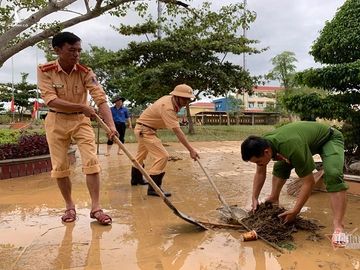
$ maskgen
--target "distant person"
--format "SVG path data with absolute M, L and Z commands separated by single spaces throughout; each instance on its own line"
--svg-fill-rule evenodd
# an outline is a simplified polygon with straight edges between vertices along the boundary
M 249 161 L 257 164 L 256 171 L 253 182 L 252 201 L 252 206 L 253 210 L 257 209 L 259 203 L 258 198 L 266 178 L 266 168 L 271 159 L 276 161 L 273 168 L 272 188 L 270 196 L 265 200 L 273 203 L 278 204 L 280 192 L 287 178 L 289 178 L 292 168 L 303 181 L 297 200 L 293 209 L 286 211 L 278 216 L 286 222 L 290 222 L 294 220 L 306 202 L 310 195 L 315 182 L 312 171 L 316 168 L 312 155 L 320 154 L 323 163 L 324 171 L 324 181 L 327 191 L 330 195 L 330 202 L 333 214 L 333 243 L 340 246 L 344 244 L 339 240 L 344 228 L 344 217 L 346 210 L 346 191 L 348 187 L 343 178 L 344 154 L 344 142 L 342 132 L 323 124 L 315 122 L 295 122 L 283 126 L 269 133 L 262 137 L 250 136 L 241 144 L 242 160 Z
M 161 141 L 156 135 L 157 129 L 167 128 L 173 131 L 179 140 L 186 148 L 190 153 L 191 158 L 195 160 L 200 157 L 197 152 L 189 143 L 185 135 L 180 128 L 177 114 L 181 108 L 187 105 L 194 98 L 193 91 L 191 87 L 185 84 L 181 84 L 176 86 L 170 94 L 162 97 L 156 101 L 144 111 L 136 122 L 134 132 L 138 142 L 138 146 L 136 159 L 141 166 L 149 153 L 154 158 L 154 162 L 150 167 L 148 171 L 151 177 L 160 189 L 162 184 L 165 172 L 164 171 L 168 161 L 169 155 Z M 140 171 L 136 168 L 132 166 L 131 177 L 131 185 L 143 184 L 144 180 Z M 159 196 L 149 184 L 148 188 L 147 195 L 154 196 Z M 165 196 L 171 196 L 170 192 L 164 192 Z
M 117 134 L 110 110 L 107 104 L 107 99 L 104 91 L 97 81 L 96 77 L 91 69 L 79 63 L 80 54 L 82 50 L 80 38 L 71 32 L 63 32 L 55 35 L 52 40 L 52 46 L 58 56 L 57 60 L 39 66 L 37 71 L 38 77 L 38 86 L 41 92 L 41 96 L 49 108 L 49 112 L 45 120 L 45 129 L 51 157 L 52 166 L 51 177 L 55 178 L 66 204 L 65 214 L 61 217 L 63 222 L 74 222 L 76 218 L 75 204 L 72 197 L 72 184 L 69 178 L 70 174 L 69 163 L 67 153 L 72 139 L 76 142 L 81 156 L 83 172 L 86 176 L 86 181 L 91 199 L 91 206 L 90 217 L 96 219 L 99 223 L 104 225 L 111 224 L 112 220 L 110 216 L 102 211 L 99 201 L 100 179 L 99 175 L 100 167 L 96 154 L 95 137 L 90 118 L 95 115 L 95 111 L 88 103 L 88 93 L 92 96 L 105 122 L 110 127 L 111 133 L 107 135 L 111 138 Z
M 124 145 L 125 141 L 126 122 L 128 122 L 129 128 L 132 129 L 132 125 L 128 110 L 123 104 L 125 100 L 125 98 L 118 96 L 117 96 L 111 101 L 116 104 L 114 105 L 116 106 L 111 107 L 111 111 L 112 115 L 115 125 L 116 129 L 119 134 L 119 139 Z M 109 139 L 108 138 L 107 145 L 107 153 L 104 155 L 108 156 L 110 155 L 110 151 L 113 144 L 113 140 Z M 118 151 L 119 156 L 121 153 L 121 149 L 119 146 Z

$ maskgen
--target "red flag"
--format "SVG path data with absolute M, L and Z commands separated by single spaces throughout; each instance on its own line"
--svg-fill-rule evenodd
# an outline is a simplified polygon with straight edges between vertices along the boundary
M 37 112 L 39 108 L 39 104 L 37 100 L 35 100 L 33 107 L 32 118 L 35 118 L 36 114 L 36 112 Z
M 15 110 L 14 96 L 12 96 L 11 103 L 11 109 L 10 107 L 11 112 L 14 112 Z
M 37 111 L 39 108 L 39 102 L 36 100 L 35 100 L 33 108 L 34 111 Z

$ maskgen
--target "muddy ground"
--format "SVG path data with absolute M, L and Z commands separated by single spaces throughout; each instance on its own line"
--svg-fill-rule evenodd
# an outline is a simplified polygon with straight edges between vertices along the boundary
M 33 176 L 0 181 L 0 269 L 26 270 L 31 269 L 108 269 L 170 269 L 257 269 L 360 269 L 360 249 L 334 249 L 326 236 L 332 233 L 329 199 L 326 193 L 316 193 L 312 195 L 302 213 L 305 217 L 317 219 L 327 227 L 319 232 L 325 237 L 318 242 L 308 241 L 306 232 L 294 233 L 295 249 L 282 254 L 258 240 L 251 242 L 240 242 L 240 232 L 228 229 L 203 231 L 175 216 L 160 199 L 146 196 L 146 186 L 131 187 L 129 182 L 131 164 L 125 155 L 117 155 L 115 145 L 110 156 L 98 155 L 103 169 L 101 173 L 102 184 L 101 199 L 103 208 L 113 216 L 113 226 L 101 226 L 89 218 L 90 207 L 88 194 L 78 158 L 72 177 L 73 181 L 73 193 L 77 206 L 78 219 L 75 223 L 64 225 L 60 220 L 64 207 L 62 198 L 55 182 L 51 180 L 48 173 Z M 167 148 L 173 160 L 169 162 L 164 180 L 164 189 L 173 192 L 171 200 L 179 210 L 191 216 L 205 220 L 220 221 L 217 209 L 221 205 L 207 179 L 197 163 L 193 162 L 182 146 L 171 142 Z M 251 164 L 242 162 L 240 158 L 240 142 L 205 142 L 193 144 L 200 152 L 202 162 L 214 180 L 223 196 L 229 204 L 237 204 L 243 208 L 249 208 L 251 200 L 252 177 L 255 167 Z M 348 209 L 346 215 L 346 231 L 350 231 L 360 226 L 360 197 L 348 196 Z M 281 204 L 286 207 L 291 207 L 295 199 L 282 192 Z M 271 170 L 262 193 L 263 199 L 269 191 Z M 136 150 L 136 144 L 127 144 L 128 149 L 134 154 Z M 101 145 L 100 152 L 105 153 L 105 145 Z

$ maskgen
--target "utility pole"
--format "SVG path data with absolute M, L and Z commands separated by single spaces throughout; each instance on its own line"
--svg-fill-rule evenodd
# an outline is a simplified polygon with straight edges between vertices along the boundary
M 36 91 L 36 101 L 35 105 L 36 103 L 35 110 L 36 108 L 35 115 L 35 119 L 39 119 L 39 89 L 37 86 Z M 38 66 L 38 50 L 37 45 L 35 45 L 36 59 L 36 69 Z
M 12 121 L 14 124 L 15 120 L 15 107 L 14 90 L 14 58 L 12 55 L 11 59 L 11 63 L 12 79 L 12 106 L 11 104 L 12 108 Z
M 243 0 L 243 7 L 244 5 L 243 13 L 244 11 L 243 15 L 245 19 L 246 14 L 246 10 L 247 0 Z M 246 70 L 246 54 L 244 51 L 243 56 L 243 69 Z M 244 23 L 243 26 L 243 37 L 245 40 L 246 36 L 246 23 Z
M 162 3 L 158 0 L 158 5 L 157 9 L 158 13 L 158 25 L 157 38 L 160 39 L 161 39 L 162 35 L 161 24 L 162 6 Z

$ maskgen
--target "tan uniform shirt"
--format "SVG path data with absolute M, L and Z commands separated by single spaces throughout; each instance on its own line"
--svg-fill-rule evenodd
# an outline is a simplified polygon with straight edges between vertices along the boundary
M 57 60 L 38 66 L 38 88 L 40 89 L 42 98 L 47 106 L 50 101 L 59 98 L 73 103 L 82 104 L 88 104 L 88 91 L 98 106 L 106 101 L 106 95 L 103 89 L 96 79 L 96 76 L 90 68 L 77 64 L 74 67 L 70 74 L 68 74 L 62 69 Z M 52 108 L 54 110 L 58 110 L 53 108 Z
M 90 119 L 83 114 L 62 114 L 60 110 L 55 108 L 51 108 L 54 112 L 49 112 L 45 120 L 45 125 L 46 135 L 49 147 L 52 165 L 51 176 L 58 179 L 70 176 L 70 166 L 67 155 L 67 152 L 72 139 L 76 141 L 81 156 L 83 171 L 86 174 L 92 174 L 100 172 L 100 167 L 97 160 L 95 142 L 95 136 L 91 124 Z M 38 87 L 41 92 L 41 96 L 47 105 L 53 100 L 57 98 L 73 103 L 88 105 L 88 92 L 98 106 L 106 101 L 106 95 L 103 89 L 98 83 L 95 75 L 90 68 L 76 64 L 69 75 L 64 71 L 56 60 L 38 67 Z
M 140 116 L 137 122 L 144 124 L 155 129 L 167 128 L 170 129 L 180 127 L 177 115 L 177 111 L 176 111 L 172 102 L 172 95 L 168 95 L 160 98 L 153 104 L 146 109 Z

